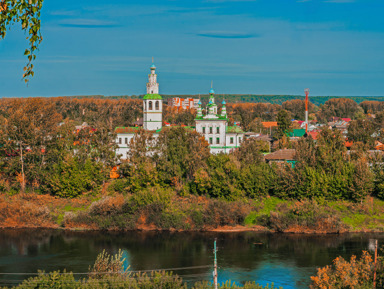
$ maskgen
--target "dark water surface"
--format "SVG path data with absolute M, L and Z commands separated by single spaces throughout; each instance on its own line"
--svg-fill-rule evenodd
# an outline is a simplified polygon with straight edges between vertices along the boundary
M 263 234 L 251 232 L 233 233 L 205 233 L 183 232 L 179 233 L 149 232 L 130 232 L 122 233 L 100 232 L 69 232 L 57 230 L 0 230 L 0 285 L 11 285 L 31 276 L 25 275 L 3 275 L 3 273 L 36 273 L 38 269 L 49 271 L 66 269 L 75 273 L 87 272 L 90 265 L 93 264 L 98 254 L 104 249 L 111 253 L 117 253 L 120 247 L 124 251 L 124 255 L 131 270 L 142 270 L 176 268 L 209 265 L 213 264 L 213 240 L 217 238 L 218 251 L 219 278 L 220 282 L 231 280 L 241 284 L 246 281 L 255 281 L 264 285 L 271 282 L 286 289 L 291 288 L 308 288 L 310 281 L 310 276 L 316 274 L 316 268 L 330 264 L 335 257 L 342 256 L 349 259 L 352 254 L 360 255 L 362 250 L 368 250 L 372 239 L 379 239 L 379 245 L 384 243 L 384 234 L 309 235 Z M 185 281 L 212 280 L 212 268 L 187 269 L 173 271 L 182 276 Z

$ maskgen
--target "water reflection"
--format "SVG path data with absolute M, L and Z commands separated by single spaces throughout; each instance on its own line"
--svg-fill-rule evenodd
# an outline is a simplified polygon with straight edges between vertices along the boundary
M 274 283 L 285 288 L 308 288 L 309 282 L 309 276 L 315 274 L 317 267 L 326 265 L 339 255 L 348 258 L 353 254 L 360 254 L 362 250 L 367 250 L 369 245 L 369 239 L 379 239 L 379 245 L 384 241 L 384 234 L 359 234 L 337 235 L 301 235 L 263 234 L 251 232 L 235 233 L 216 233 L 184 232 L 180 233 L 158 232 L 128 232 L 124 233 L 102 232 L 73 232 L 42 230 L 0 230 L 0 273 L 17 272 L 34 273 L 39 269 L 49 271 L 66 269 L 77 273 L 86 272 L 99 253 L 104 249 L 113 254 L 117 253 L 120 248 L 124 250 L 124 255 L 131 270 L 140 270 L 187 267 L 213 264 L 213 241 L 216 237 L 218 246 L 219 281 L 231 280 L 241 284 L 247 280 L 254 280 L 262 284 Z M 212 268 L 201 268 L 192 270 L 174 271 L 189 281 L 204 280 L 212 280 Z M 0 285 L 4 284 L 5 280 L 12 280 L 16 282 L 28 276 L 12 276 L 0 275 Z

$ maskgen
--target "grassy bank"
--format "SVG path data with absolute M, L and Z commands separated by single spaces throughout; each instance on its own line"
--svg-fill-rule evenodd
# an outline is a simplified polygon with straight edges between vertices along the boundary
M 5 228 L 38 227 L 72 229 L 116 230 L 248 230 L 293 233 L 333 233 L 369 231 L 384 231 L 384 202 L 370 197 L 359 203 L 354 203 L 346 201 L 335 201 L 313 200 L 291 201 L 282 200 L 274 197 L 267 197 L 257 200 L 244 199 L 239 201 L 231 202 L 193 195 L 179 196 L 174 191 L 160 188 L 150 188 L 131 195 L 122 195 L 114 193 L 109 195 L 85 196 L 74 199 L 63 199 L 46 195 L 28 194 L 19 194 L 11 196 L 4 194 L 0 195 L 0 227 Z

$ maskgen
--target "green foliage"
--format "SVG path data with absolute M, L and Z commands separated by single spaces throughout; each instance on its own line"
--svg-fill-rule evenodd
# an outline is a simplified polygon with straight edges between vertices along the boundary
M 26 1 L 16 0 L 2 0 L 0 3 L 0 38 L 4 40 L 6 33 L 14 23 L 19 23 L 24 31 L 27 35 L 27 39 L 29 42 L 29 48 L 26 49 L 24 53 L 28 60 L 27 64 L 24 68 L 24 72 L 23 77 L 26 83 L 30 77 L 34 75 L 32 60 L 33 61 L 36 57 L 35 52 L 43 39 L 40 32 L 41 23 L 40 19 L 40 15 L 43 3 L 43 0 L 32 0 Z
M 82 165 L 76 157 L 67 156 L 64 160 L 54 165 L 52 174 L 47 174 L 47 184 L 46 188 L 47 192 L 51 192 L 53 194 L 61 197 L 72 198 L 76 197 L 83 193 L 98 189 L 105 177 L 102 172 L 102 164 L 93 162 L 89 158 Z
M 250 198 L 255 198 L 268 195 L 271 189 L 273 182 L 274 178 L 273 177 L 273 173 L 271 167 L 267 164 L 263 163 L 259 165 L 254 164 L 245 167 L 241 170 L 238 182 L 239 182 L 239 185 L 246 196 Z
M 277 134 L 277 138 L 280 139 L 284 136 L 285 136 L 289 133 L 292 132 L 292 127 L 291 116 L 289 112 L 283 109 L 282 111 L 281 109 L 277 115 L 277 121 L 278 125 Z
M 262 225 L 267 225 L 266 222 L 268 222 L 270 217 L 271 212 L 275 210 L 278 204 L 284 202 L 280 199 L 275 197 L 266 197 L 268 198 L 264 198 L 259 201 L 255 201 L 255 207 L 248 215 L 245 219 L 244 223 L 247 225 L 253 225 L 257 224 Z
M 71 272 L 70 273 L 57 271 L 46 273 L 43 271 L 39 271 L 38 277 L 32 277 L 24 281 L 19 285 L 12 288 L 25 289 L 35 288 L 48 289 L 52 288 L 55 289 L 71 289 L 77 287 L 77 282 Z
M 192 180 L 196 171 L 206 166 L 206 161 L 210 155 L 209 146 L 204 137 L 195 131 L 190 131 L 183 127 L 164 128 L 160 133 L 157 144 L 158 153 L 155 157 L 160 178 L 167 184 L 173 185 L 177 190 L 184 184 Z
M 374 143 L 374 137 L 371 136 L 375 133 L 375 128 L 373 122 L 370 120 L 357 119 L 359 120 L 353 120 L 349 123 L 347 136 L 349 141 L 357 142 L 361 142 L 365 144 L 367 144 L 371 147 L 373 147 Z
M 215 198 L 219 198 L 229 200 L 235 200 L 244 195 L 238 185 L 238 181 L 240 176 L 240 163 L 231 155 L 219 154 L 217 155 L 211 155 L 207 161 L 208 167 L 207 169 L 200 169 L 195 173 L 194 188 L 198 194 L 207 195 Z

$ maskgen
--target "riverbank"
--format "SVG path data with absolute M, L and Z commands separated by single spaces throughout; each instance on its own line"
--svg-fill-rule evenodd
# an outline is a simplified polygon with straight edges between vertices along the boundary
M 73 199 L 66 199 L 45 195 L 32 194 L 0 195 L 0 228 L 48 228 L 70 230 L 114 230 L 118 231 L 137 230 L 202 231 L 229 232 L 238 232 L 245 231 L 320 234 L 333 234 L 351 232 L 384 232 L 384 202 L 370 197 L 360 203 L 355 203 L 344 201 L 321 201 L 317 200 L 287 201 L 272 197 L 265 198 L 258 200 L 246 200 L 230 202 L 191 195 L 180 197 L 171 191 L 151 189 L 134 195 L 124 196 L 119 194 L 94 196 L 88 195 Z

